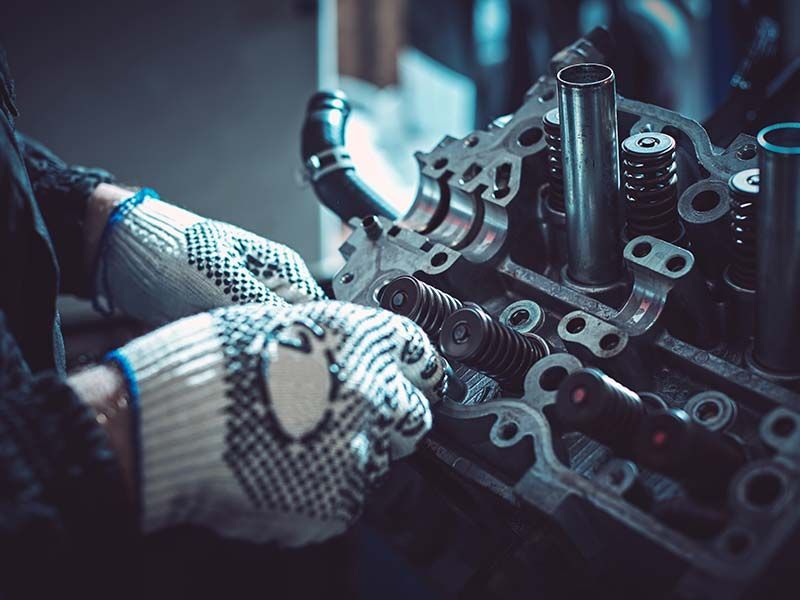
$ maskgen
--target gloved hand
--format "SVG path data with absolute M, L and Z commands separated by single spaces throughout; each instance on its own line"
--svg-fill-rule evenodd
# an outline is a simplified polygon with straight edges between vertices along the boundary
M 101 241 L 95 273 L 96 305 L 102 311 L 99 300 L 104 298 L 107 312 L 117 307 L 130 315 L 152 324 L 160 324 L 203 311 L 223 306 L 256 302 L 286 306 L 286 302 L 300 302 L 324 299 L 325 295 L 312 277 L 306 265 L 295 251 L 229 224 L 207 219 L 159 200 L 155 192 L 145 189 L 119 205 L 109 219 Z
M 135 340 L 110 355 L 128 377 L 134 419 L 138 408 L 140 494 L 143 529 L 148 532 L 179 523 L 203 524 L 225 536 L 260 542 L 273 540 L 290 547 L 323 540 L 341 532 L 358 517 L 367 493 L 379 482 L 393 460 L 408 455 L 432 425 L 428 401 L 440 397 L 444 383 L 443 362 L 424 333 L 412 321 L 384 311 L 333 301 L 302 304 L 281 310 L 259 305 L 229 307 L 183 319 Z

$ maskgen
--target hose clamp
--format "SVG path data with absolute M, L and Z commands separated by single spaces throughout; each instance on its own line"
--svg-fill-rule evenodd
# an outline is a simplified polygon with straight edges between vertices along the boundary
M 307 179 L 314 184 L 322 178 L 335 171 L 356 168 L 349 153 L 342 147 L 335 147 L 314 155 L 310 156 L 305 163 Z

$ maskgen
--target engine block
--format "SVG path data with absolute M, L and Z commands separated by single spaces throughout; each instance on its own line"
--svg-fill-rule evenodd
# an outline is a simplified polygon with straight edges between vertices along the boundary
M 700 124 L 675 112 L 588 87 L 607 84 L 609 67 L 585 63 L 573 53 L 532 86 L 521 109 L 462 139 L 446 137 L 429 153 L 417 153 L 421 181 L 411 209 L 397 220 L 379 216 L 350 219 L 353 232 L 340 250 L 347 262 L 332 282 L 336 299 L 392 309 L 419 322 L 445 352 L 459 381 L 434 408 L 434 428 L 418 459 L 426 478 L 448 477 L 450 493 L 461 487 L 483 509 L 460 509 L 474 520 L 500 521 L 512 532 L 514 554 L 545 530 L 563 540 L 584 575 L 632 597 L 732 598 L 776 594 L 783 589 L 798 553 L 800 414 L 796 349 L 786 348 L 785 338 L 798 328 L 800 297 L 788 295 L 798 282 L 766 280 L 766 260 L 800 279 L 797 240 L 781 247 L 800 207 L 784 210 L 781 224 L 753 226 L 770 187 L 798 201 L 798 192 L 781 181 L 766 183 L 765 141 L 741 134 L 726 148 L 714 147 Z M 784 131 L 775 146 L 799 141 Z M 776 319 L 783 319 L 786 336 L 774 333 Z

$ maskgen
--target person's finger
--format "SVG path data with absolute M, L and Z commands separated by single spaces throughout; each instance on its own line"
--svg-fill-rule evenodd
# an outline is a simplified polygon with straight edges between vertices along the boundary
M 403 317 L 392 315 L 392 327 L 394 334 L 393 354 L 402 372 L 412 385 L 419 389 L 430 401 L 435 402 L 441 398 L 445 371 L 445 362 L 429 338 L 420 327 L 411 321 Z
M 301 303 L 326 299 L 326 295 L 314 279 L 306 264 L 296 251 L 284 245 L 249 234 L 239 240 L 243 247 L 243 258 L 245 267 L 258 281 L 290 303 Z
M 387 394 L 394 396 L 387 404 L 391 406 L 392 414 L 388 434 L 392 459 L 399 459 L 412 453 L 423 436 L 430 430 L 432 423 L 432 417 L 429 403 L 425 395 L 398 369 L 395 378 L 387 387 Z

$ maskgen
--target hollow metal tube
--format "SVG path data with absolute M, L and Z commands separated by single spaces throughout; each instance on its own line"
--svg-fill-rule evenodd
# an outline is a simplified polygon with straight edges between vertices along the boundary
M 618 280 L 622 272 L 622 250 L 620 235 L 624 217 L 620 189 L 615 81 L 614 71 L 609 67 L 601 64 L 588 63 L 568 66 L 560 70 L 557 75 L 560 120 L 562 129 L 562 150 L 568 255 L 568 276 L 580 284 L 591 285 L 608 284 Z
M 764 128 L 758 135 L 760 175 L 760 197 L 757 207 L 756 232 L 756 324 L 754 354 L 756 363 L 771 371 L 800 375 L 800 353 L 797 348 L 800 337 L 800 123 L 781 123 Z

